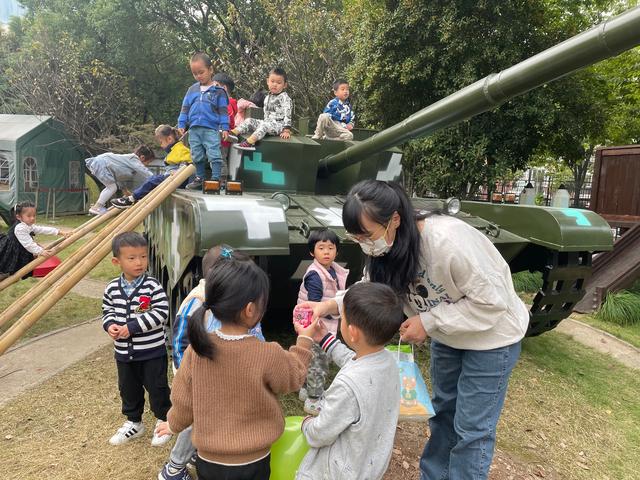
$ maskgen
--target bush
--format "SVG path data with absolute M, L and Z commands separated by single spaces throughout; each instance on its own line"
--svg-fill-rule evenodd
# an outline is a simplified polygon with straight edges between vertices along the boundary
M 612 323 L 623 326 L 629 326 L 640 322 L 640 294 L 624 290 L 617 292 L 608 294 L 600 309 L 596 313 L 596 318 L 603 321 Z
M 522 271 L 524 272 L 519 272 L 512 275 L 513 284 L 516 292 L 521 292 L 534 293 L 538 291 L 542 286 L 542 276 L 541 272 L 534 272 Z

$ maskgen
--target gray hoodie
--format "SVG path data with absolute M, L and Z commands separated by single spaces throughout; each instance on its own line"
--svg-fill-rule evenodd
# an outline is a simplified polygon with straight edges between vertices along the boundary
M 333 361 L 341 368 L 325 395 L 319 415 L 305 420 L 301 429 L 311 448 L 303 460 L 296 474 L 296 480 L 380 480 L 388 467 L 392 451 L 398 417 L 400 393 L 398 366 L 392 353 L 384 350 L 353 360 L 355 353 L 335 339 L 324 343 Z

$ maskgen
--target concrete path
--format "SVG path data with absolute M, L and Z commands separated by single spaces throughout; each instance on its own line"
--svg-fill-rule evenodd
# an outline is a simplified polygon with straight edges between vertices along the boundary
M 567 318 L 560 323 L 556 328 L 557 331 L 568 335 L 578 342 L 599 352 L 609 355 L 621 363 L 630 368 L 640 370 L 640 349 L 612 335 L 572 318 Z
M 99 280 L 85 278 L 79 282 L 73 287 L 71 291 L 77 294 L 85 297 L 101 299 L 103 298 L 103 295 L 107 282 Z
M 19 395 L 24 391 L 39 384 L 100 348 L 111 343 L 111 339 L 105 333 L 101 326 L 101 317 L 82 324 L 57 330 L 23 342 L 12 348 L 0 357 L 0 406 Z

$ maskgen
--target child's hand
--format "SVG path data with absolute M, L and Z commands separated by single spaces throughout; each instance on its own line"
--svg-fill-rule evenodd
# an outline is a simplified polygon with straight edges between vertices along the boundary
M 316 341 L 314 337 L 315 330 L 317 329 L 318 320 L 314 321 L 306 327 L 303 327 L 300 323 L 294 322 L 293 324 L 296 332 L 300 337 L 300 335 L 312 338 Z
M 120 331 L 120 327 L 117 324 L 113 324 L 108 327 L 107 332 L 111 338 L 116 339 L 117 339 Z
M 223 141 L 228 141 L 229 133 L 228 131 L 222 131 L 222 137 Z
M 184 136 L 185 132 L 185 129 L 183 128 L 177 128 L 178 133 L 179 131 L 180 136 Z
M 42 257 L 48 258 L 54 255 L 52 250 L 42 250 L 39 254 L 39 256 L 44 256 Z
M 59 235 L 63 236 L 64 238 L 68 238 L 75 232 L 71 231 L 59 231 Z
M 315 342 L 319 343 L 329 332 L 326 326 L 326 325 L 322 319 L 318 319 L 317 322 L 317 327 L 312 337 L 313 338 Z
M 350 131 L 354 128 L 353 124 L 349 123 L 350 124 L 347 124 L 345 128 Z
M 285 129 L 281 132 L 280 137 L 284 139 L 289 139 L 291 135 L 290 131 L 289 129 Z
M 129 337 L 130 335 L 128 328 L 125 324 L 124 326 L 120 327 L 118 337 L 116 338 L 120 339 L 124 339 Z
M 170 435 L 174 434 L 173 433 L 170 429 L 167 421 L 163 421 L 157 426 L 154 432 L 157 436 Z
M 297 307 L 307 307 L 313 309 L 313 319 L 317 319 L 331 315 L 339 314 L 337 304 L 334 300 L 330 299 L 322 302 L 318 302 L 308 301 L 300 303 Z

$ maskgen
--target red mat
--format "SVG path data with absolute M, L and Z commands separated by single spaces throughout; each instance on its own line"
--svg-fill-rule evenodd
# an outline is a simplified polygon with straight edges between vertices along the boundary
M 44 277 L 61 263 L 61 260 L 56 256 L 52 256 L 33 270 L 33 277 Z

